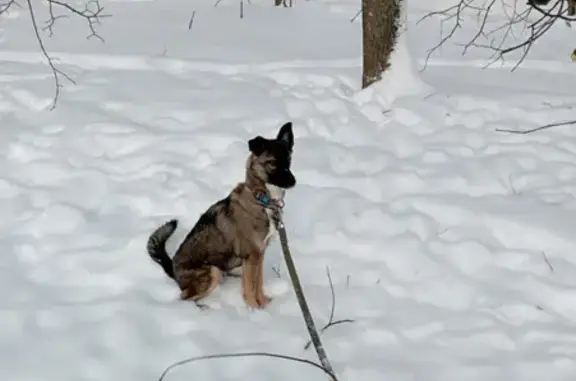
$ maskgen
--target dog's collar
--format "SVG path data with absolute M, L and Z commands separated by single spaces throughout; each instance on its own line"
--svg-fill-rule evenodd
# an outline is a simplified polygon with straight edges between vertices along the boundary
M 281 209 L 283 209 L 284 205 L 284 201 L 282 199 L 278 199 L 278 200 L 270 198 L 267 194 L 261 192 L 259 193 L 255 193 L 254 196 L 257 202 L 266 208 Z

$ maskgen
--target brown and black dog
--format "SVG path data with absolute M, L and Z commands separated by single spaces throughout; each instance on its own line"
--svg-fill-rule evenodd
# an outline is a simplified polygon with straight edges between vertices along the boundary
M 181 290 L 181 298 L 197 301 L 211 293 L 222 280 L 223 272 L 226 276 L 235 268 L 242 266 L 242 284 L 243 298 L 250 307 L 263 308 L 272 300 L 263 293 L 263 268 L 264 254 L 270 239 L 276 230 L 273 220 L 274 209 L 282 207 L 285 190 L 295 186 L 296 180 L 290 169 L 294 137 L 290 121 L 281 127 L 275 139 L 267 139 L 259 135 L 247 142 L 250 154 L 247 160 L 245 181 L 237 185 L 227 197 L 211 205 L 188 234 L 171 260 L 164 245 L 177 228 L 177 220 L 168 221 L 153 232 L 147 243 L 147 251 L 152 259 L 160 265 L 168 275 L 176 281 Z

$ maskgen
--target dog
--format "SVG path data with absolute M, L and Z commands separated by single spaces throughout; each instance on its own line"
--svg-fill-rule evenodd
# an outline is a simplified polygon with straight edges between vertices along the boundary
M 170 220 L 156 229 L 149 237 L 147 243 L 147 251 L 152 260 L 161 266 L 165 273 L 174 280 L 180 288 L 180 299 L 191 300 L 201 307 L 198 301 L 212 293 L 222 281 L 224 276 L 236 276 L 230 272 L 241 266 L 242 290 L 243 299 L 250 308 L 264 308 L 272 300 L 263 291 L 263 269 L 264 253 L 271 239 L 276 234 L 275 216 L 283 206 L 285 191 L 296 186 L 296 179 L 290 168 L 294 141 L 292 123 L 288 122 L 280 127 L 275 139 L 268 139 L 259 135 L 248 141 L 249 155 L 246 162 L 246 170 L 244 182 L 238 183 L 228 196 L 212 204 L 200 217 L 183 241 L 172 259 L 168 256 L 165 245 L 178 226 L 177 219 Z

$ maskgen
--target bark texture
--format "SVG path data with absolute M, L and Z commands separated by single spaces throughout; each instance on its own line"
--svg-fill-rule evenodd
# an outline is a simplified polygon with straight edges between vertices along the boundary
M 365 88 L 381 79 L 382 74 L 387 70 L 390 65 L 389 59 L 395 45 L 399 28 L 399 19 L 401 11 L 401 0 L 362 0 L 363 38 L 363 63 L 362 88 Z

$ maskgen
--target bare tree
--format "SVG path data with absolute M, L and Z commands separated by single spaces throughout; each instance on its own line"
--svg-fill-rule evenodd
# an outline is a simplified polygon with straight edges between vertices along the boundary
M 401 14 L 402 0 L 362 0 L 363 53 L 362 89 L 380 80 L 383 73 L 387 70 L 390 65 L 390 56 L 393 51 L 397 39 L 399 28 L 399 19 Z
M 48 54 L 44 41 L 45 35 L 52 38 L 53 32 L 53 28 L 58 20 L 72 16 L 81 18 L 85 20 L 89 31 L 87 39 L 96 38 L 104 43 L 103 38 L 97 34 L 96 27 L 102 18 L 109 17 L 103 13 L 104 8 L 100 4 L 99 0 L 89 0 L 85 2 L 83 7 L 72 5 L 62 0 L 34 0 L 34 5 L 32 0 L 10 0 L 0 5 L 0 17 L 7 14 L 15 7 L 22 8 L 22 3 L 28 10 L 30 21 L 30 25 L 35 35 L 39 48 L 51 71 L 54 79 L 55 89 L 51 111 L 55 108 L 60 94 L 60 90 L 62 86 L 61 79 L 64 78 L 74 84 L 76 83 L 71 77 L 61 70 L 57 68 L 52 57 Z M 44 21 L 45 26 L 41 26 L 37 15 L 38 9 L 42 6 L 47 6 L 48 10 L 48 19 Z
M 466 12 L 471 12 L 477 15 L 479 21 L 477 29 L 474 35 L 463 47 L 463 55 L 472 47 L 492 50 L 493 54 L 488 66 L 514 52 L 520 52 L 520 57 L 512 70 L 516 69 L 525 59 L 536 41 L 546 34 L 558 21 L 564 21 L 568 24 L 576 20 L 576 0 L 512 0 L 507 13 L 507 20 L 493 27 L 488 27 L 488 20 L 497 6 L 505 6 L 503 0 L 484 0 L 483 5 L 478 5 L 478 0 L 454 0 L 455 4 L 442 10 L 429 13 L 420 20 L 435 16 L 442 17 L 441 25 L 447 22 L 453 22 L 447 33 L 443 32 L 440 41 L 427 53 L 426 64 L 432 54 L 449 40 L 453 38 L 462 25 Z M 519 27 L 522 36 L 515 35 Z

